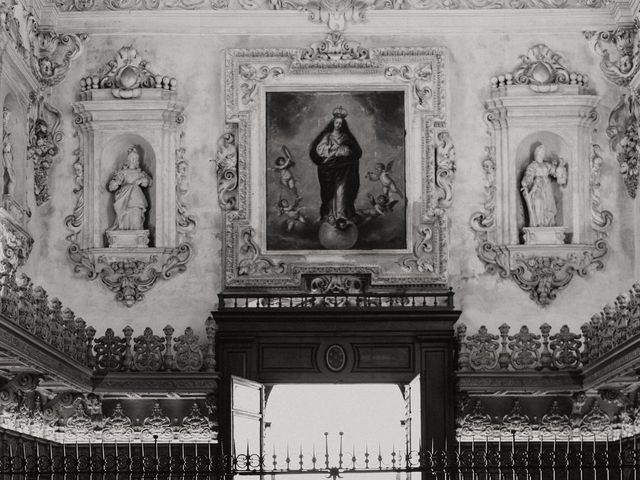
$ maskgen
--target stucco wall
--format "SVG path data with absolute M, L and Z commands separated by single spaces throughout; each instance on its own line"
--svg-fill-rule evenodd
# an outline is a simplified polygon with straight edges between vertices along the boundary
M 225 48 L 278 47 L 304 46 L 323 38 L 316 35 L 195 35 L 191 32 L 174 35 L 144 35 L 135 32 L 116 35 L 93 34 L 86 47 L 86 51 L 73 65 L 66 79 L 54 92 L 51 101 L 63 114 L 64 139 L 58 161 L 51 170 L 50 184 L 51 200 L 41 208 L 34 208 L 29 228 L 35 239 L 35 247 L 25 270 L 53 296 L 57 297 L 101 332 L 109 325 L 118 331 L 129 323 L 140 334 L 145 326 L 151 326 L 157 334 L 168 322 L 179 330 L 190 324 L 202 333 L 204 320 L 217 303 L 216 294 L 221 290 L 221 215 L 217 204 L 215 166 L 209 161 L 215 156 L 216 142 L 224 127 L 223 96 L 224 52 Z M 576 330 L 606 303 L 631 286 L 638 261 L 636 252 L 637 209 L 625 193 L 614 155 L 610 152 L 604 132 L 609 111 L 617 102 L 619 93 L 601 74 L 596 57 L 581 33 L 507 34 L 503 33 L 432 35 L 369 36 L 347 35 L 365 46 L 442 46 L 448 50 L 448 73 L 449 129 L 456 148 L 457 162 L 453 205 L 450 210 L 450 282 L 454 289 L 456 307 L 462 310 L 462 320 L 473 330 L 485 324 L 495 331 L 504 321 L 516 328 L 523 324 L 535 327 L 546 322 L 557 328 L 566 323 Z M 608 239 L 610 247 L 605 270 L 586 278 L 575 278 L 548 309 L 539 307 L 512 282 L 484 273 L 484 266 L 476 256 L 474 235 L 468 225 L 471 214 L 481 209 L 484 200 L 482 160 L 489 137 L 483 119 L 483 101 L 489 96 L 489 79 L 496 74 L 511 70 L 518 64 L 518 57 L 536 43 L 544 43 L 562 55 L 568 68 L 588 74 L 592 87 L 600 97 L 597 141 L 603 148 L 605 163 L 602 168 L 602 205 L 614 214 L 615 221 Z M 169 281 L 159 281 L 142 302 L 129 309 L 116 301 L 113 294 L 96 281 L 92 282 L 74 272 L 66 256 L 67 241 L 63 218 L 74 210 L 72 155 L 78 144 L 73 135 L 71 104 L 78 99 L 80 77 L 98 70 L 123 45 L 133 45 L 158 73 L 178 78 L 178 99 L 186 105 L 185 144 L 190 165 L 190 191 L 186 199 L 199 221 L 194 241 L 196 256 L 185 272 Z

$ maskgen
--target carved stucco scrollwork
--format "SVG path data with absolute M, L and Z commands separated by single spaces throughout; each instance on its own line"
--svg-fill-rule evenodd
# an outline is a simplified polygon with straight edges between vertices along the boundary
M 638 141 L 638 130 L 640 126 L 640 102 L 637 91 L 638 85 L 634 84 L 634 79 L 640 70 L 640 48 L 638 44 L 638 25 L 620 27 L 615 30 L 596 32 L 591 31 L 585 32 L 585 36 L 596 54 L 602 58 L 600 66 L 607 80 L 625 89 L 618 103 L 612 110 L 609 116 L 608 127 L 606 131 L 611 149 L 616 155 L 623 181 L 628 194 L 632 198 L 636 198 L 640 174 L 640 160 L 637 147 Z M 612 45 L 616 48 L 613 56 L 606 45 Z
M 519 57 L 520 65 L 511 72 L 494 77 L 490 80 L 494 89 L 510 85 L 526 85 L 534 91 L 547 93 L 557 90 L 559 85 L 576 85 L 583 86 L 587 84 L 587 77 L 581 73 L 569 71 L 561 62 L 562 58 L 558 53 L 554 52 L 547 46 L 543 44 L 537 44 L 530 48 L 526 54 Z
M 286 267 L 283 262 L 274 262 L 269 258 L 261 254 L 261 250 L 254 238 L 255 232 L 253 228 L 247 227 L 241 234 L 241 239 L 240 252 L 241 256 L 237 268 L 237 273 L 239 276 L 252 275 L 269 275 L 275 273 L 284 273 Z
M 603 210 L 601 204 L 600 185 L 600 177 L 601 167 L 604 162 L 601 155 L 601 149 L 599 145 L 593 143 L 592 148 L 592 153 L 590 159 L 590 183 L 592 228 L 601 235 L 605 236 L 613 221 L 613 214 L 609 211 Z
M 323 275 L 312 278 L 309 283 L 309 292 L 313 294 L 348 294 L 363 293 L 364 289 L 363 278 L 351 275 Z
M 32 71 L 42 87 L 52 87 L 57 85 L 63 80 L 70 68 L 72 62 L 82 53 L 83 45 L 88 39 L 88 35 L 83 33 L 79 34 L 59 34 L 50 28 L 41 28 L 34 24 L 33 29 L 33 38 L 31 44 L 31 67 Z
M 547 306 L 557 297 L 557 293 L 568 285 L 576 273 L 581 277 L 588 276 L 590 269 L 601 270 L 605 267 L 602 259 L 608 251 L 607 243 L 602 239 L 596 241 L 593 246 L 583 250 L 577 250 L 564 256 L 533 255 L 513 254 L 507 246 L 502 246 L 489 242 L 483 242 L 477 249 L 479 258 L 485 263 L 485 267 L 488 273 L 497 273 L 503 278 L 512 278 L 521 289 L 529 293 L 530 298 L 541 306 Z
M 189 170 L 189 164 L 186 153 L 186 149 L 183 144 L 184 132 L 180 132 L 178 137 L 179 144 L 176 150 L 176 225 L 178 233 L 178 242 L 191 241 L 197 227 L 197 217 L 189 212 L 188 207 L 184 198 L 188 192 L 189 188 L 189 180 L 188 176 Z
M 433 109 L 433 89 L 432 68 L 430 64 L 418 66 L 415 70 L 406 64 L 399 67 L 395 66 L 390 66 L 385 69 L 385 76 L 391 78 L 395 77 L 401 80 L 412 84 L 412 90 L 419 109 L 430 111 Z
M 495 226 L 496 192 L 496 169 L 495 146 L 484 147 L 486 154 L 482 161 L 482 166 L 484 173 L 484 184 L 485 196 L 484 207 L 482 211 L 474 213 L 471 217 L 470 224 L 476 235 L 483 239 L 487 238 L 487 232 L 493 230 Z
M 42 94 L 33 92 L 32 97 L 33 114 L 29 117 L 29 129 L 27 151 L 28 158 L 33 162 L 34 172 L 34 192 L 37 206 L 39 206 L 48 201 L 50 197 L 48 181 L 49 171 L 59 151 L 59 144 L 63 138 L 63 134 L 60 128 L 61 118 L 61 112 L 46 102 Z
M 417 226 L 418 234 L 418 238 L 415 242 L 413 248 L 413 255 L 405 257 L 401 260 L 401 264 L 404 271 L 409 272 L 417 272 L 421 273 L 428 272 L 435 272 L 432 256 L 434 249 L 432 241 L 433 239 L 433 230 L 431 226 L 426 224 L 422 224 Z
M 236 134 L 232 132 L 225 132 L 218 140 L 218 146 L 215 159 L 216 171 L 218 195 L 218 201 L 219 205 L 222 210 L 232 210 L 236 208 L 237 202 L 238 172 L 238 150 L 236 140 Z
M 158 75 L 149 69 L 149 62 L 141 58 L 132 46 L 124 46 L 118 51 L 115 57 L 104 66 L 97 74 L 87 76 L 80 81 L 81 91 L 85 92 L 102 89 L 110 90 L 113 97 L 124 99 L 139 98 L 143 89 L 154 88 L 172 91 L 177 90 L 177 80 L 172 77 Z
M 0 259 L 6 270 L 9 266 L 14 275 L 16 270 L 25 264 L 31 252 L 33 246 L 34 240 L 23 228 L 18 225 L 10 218 L 4 214 L 0 214 Z
M 284 75 L 284 71 L 281 67 L 264 65 L 260 66 L 256 66 L 248 64 L 239 64 L 239 75 L 242 80 L 240 87 L 242 103 L 249 108 L 256 106 L 255 95 L 257 91 L 257 85 L 270 77 L 278 79 Z
M 114 255 L 101 255 L 97 257 L 80 248 L 77 243 L 72 243 L 67 250 L 68 257 L 74 265 L 74 272 L 84 271 L 88 279 L 93 280 L 100 278 L 101 282 L 110 290 L 115 293 L 116 300 L 130 307 L 144 299 L 144 293 L 148 292 L 155 284 L 160 277 L 166 280 L 186 270 L 186 265 L 193 256 L 193 247 L 188 243 L 183 243 L 172 249 L 163 249 L 161 253 L 149 255 L 144 258 L 140 256 L 129 257 Z
M 436 195 L 439 208 L 446 209 L 450 207 L 453 201 L 453 184 L 456 168 L 456 154 L 454 146 L 448 131 L 439 131 L 436 137 L 436 165 L 435 180 L 438 191 Z

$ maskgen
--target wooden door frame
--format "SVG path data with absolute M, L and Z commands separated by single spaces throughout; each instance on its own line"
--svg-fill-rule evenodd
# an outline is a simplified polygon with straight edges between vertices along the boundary
M 287 309 L 229 309 L 212 313 L 217 324 L 216 347 L 219 369 L 222 373 L 222 383 L 219 390 L 218 413 L 220 424 L 220 436 L 225 455 L 230 454 L 229 395 L 230 375 L 236 375 L 268 385 L 287 383 L 380 383 L 407 384 L 419 373 L 421 377 L 422 445 L 439 449 L 455 443 L 455 340 L 453 326 L 462 312 L 453 310 L 419 311 L 412 309 L 388 309 L 374 311 L 329 309 L 321 310 Z M 339 346 L 332 349 L 331 361 L 327 361 L 327 352 L 331 346 Z M 344 356 L 344 366 L 338 370 L 342 351 Z

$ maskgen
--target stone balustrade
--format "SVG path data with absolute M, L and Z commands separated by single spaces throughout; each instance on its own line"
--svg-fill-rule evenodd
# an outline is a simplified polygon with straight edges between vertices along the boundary
M 481 326 L 477 334 L 467 335 L 467 327 L 463 324 L 458 325 L 456 332 L 459 346 L 458 365 L 459 371 L 493 371 L 497 370 L 512 371 L 540 370 L 545 369 L 575 369 L 582 366 L 581 335 L 571 332 L 567 325 L 562 326 L 557 333 L 551 334 L 551 326 L 545 323 L 540 328 L 540 334 L 532 333 L 527 326 L 522 326 L 517 334 L 509 335 L 511 327 L 505 323 L 499 327 L 499 334 L 490 334 L 485 326 Z
M 587 364 L 600 358 L 619 345 L 640 335 L 640 282 L 636 282 L 628 292 L 618 295 L 613 304 L 606 304 L 602 311 L 593 315 L 588 323 L 583 324 L 581 328 L 584 339 L 583 363 Z
M 613 304 L 607 304 L 602 311 L 592 316 L 591 320 L 581 326 L 581 334 L 571 332 L 567 325 L 562 326 L 556 333 L 551 334 L 551 326 L 545 323 L 540 328 L 540 334 L 531 332 L 527 326 L 522 326 L 517 333 L 510 335 L 511 327 L 506 323 L 500 326 L 498 334 L 490 333 L 485 326 L 481 326 L 477 334 L 467 335 L 467 326 L 459 323 L 456 332 L 459 347 L 458 366 L 460 371 L 512 371 L 549 369 L 553 370 L 574 369 L 583 367 L 606 355 L 610 351 L 629 340 L 640 336 L 640 283 L 635 283 L 629 291 L 618 296 Z
M 168 324 L 163 330 L 162 335 L 155 335 L 151 328 L 146 327 L 141 335 L 134 335 L 134 330 L 130 326 L 124 327 L 122 336 L 116 335 L 113 329 L 107 328 L 103 335 L 99 335 L 94 327 L 87 327 L 84 320 L 76 316 L 70 308 L 66 307 L 56 298 L 49 299 L 46 290 L 40 286 L 35 286 L 25 273 L 15 274 L 14 269 L 0 267 L 0 315 L 15 323 L 58 351 L 70 357 L 81 364 L 91 368 L 98 374 L 109 372 L 137 372 L 178 371 L 182 372 L 215 371 L 215 335 L 217 327 L 212 317 L 205 322 L 206 338 L 203 342 L 191 327 L 187 327 L 182 335 L 174 336 L 175 329 Z

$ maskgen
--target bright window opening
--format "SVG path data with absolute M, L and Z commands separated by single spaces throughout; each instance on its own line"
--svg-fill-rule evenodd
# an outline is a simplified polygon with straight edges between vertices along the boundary
M 407 432 L 405 422 L 407 416 L 405 400 L 399 386 L 384 384 L 297 384 L 293 385 L 275 385 L 269 396 L 265 412 L 266 429 L 265 434 L 265 460 L 268 467 L 273 467 L 274 455 L 279 469 L 288 467 L 285 458 L 289 457 L 289 468 L 294 471 L 302 466 L 305 470 L 313 468 L 312 457 L 316 457 L 315 468 L 338 467 L 342 459 L 342 468 L 349 469 L 353 467 L 352 457 L 356 457 L 357 467 L 364 468 L 368 457 L 368 468 L 378 469 L 378 456 L 382 455 L 385 466 L 389 466 L 393 458 L 392 452 L 405 455 Z

